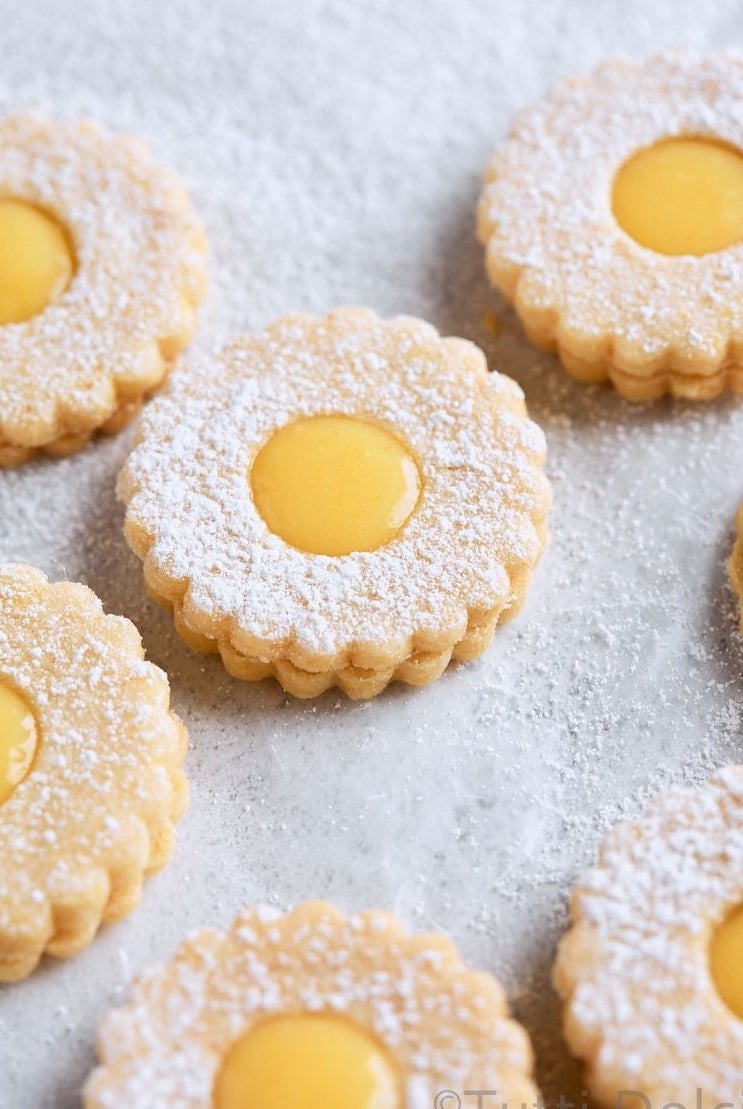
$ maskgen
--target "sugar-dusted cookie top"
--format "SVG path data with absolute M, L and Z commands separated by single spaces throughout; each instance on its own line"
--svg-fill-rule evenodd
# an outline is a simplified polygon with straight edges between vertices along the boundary
M 429 1109 L 444 1091 L 497 1090 L 502 1101 L 515 1105 L 536 1105 L 538 1096 L 532 1077 L 532 1055 L 526 1032 L 509 1017 L 502 989 L 491 976 L 465 969 L 452 943 L 438 935 L 408 935 L 391 915 L 375 911 L 346 917 L 328 904 L 307 903 L 285 916 L 268 910 L 250 909 L 241 914 L 227 932 L 206 931 L 187 941 L 169 964 L 153 968 L 135 983 L 129 1003 L 107 1016 L 98 1036 L 100 1064 L 84 1088 L 86 1109 L 241 1109 L 269 1105 L 313 1109 Z

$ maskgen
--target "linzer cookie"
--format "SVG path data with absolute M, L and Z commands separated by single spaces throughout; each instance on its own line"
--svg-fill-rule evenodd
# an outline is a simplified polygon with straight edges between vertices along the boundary
M 249 910 L 240 915 L 228 932 L 205 931 L 183 945 L 170 964 L 152 969 L 134 985 L 130 1002 L 106 1017 L 97 1039 L 101 1064 L 87 1082 L 83 1099 L 87 1109 L 258 1109 L 271 1106 L 301 1109 L 423 1109 L 453 1099 L 452 1091 L 496 1090 L 502 1104 L 532 1106 L 539 1103 L 532 1077 L 532 1055 L 526 1032 L 509 1017 L 502 989 L 491 976 L 465 969 L 452 943 L 438 935 L 407 935 L 395 918 L 377 911 L 346 918 L 329 905 L 309 902 L 284 917 L 266 910 Z
M 249 681 L 275 676 L 289 693 L 309 698 L 337 685 L 355 699 L 376 696 L 393 678 L 419 686 L 438 678 L 451 659 L 472 659 L 488 647 L 498 623 L 518 611 L 545 542 L 550 490 L 543 475 L 544 437 L 527 416 L 521 391 L 509 378 L 488 371 L 483 353 L 467 341 L 440 337 L 431 325 L 409 317 L 383 321 L 367 310 L 342 309 L 323 319 L 288 315 L 260 334 L 241 336 L 208 361 L 185 368 L 143 416 L 138 444 L 120 476 L 119 494 L 127 505 L 126 536 L 143 561 L 147 584 L 155 598 L 173 609 L 178 630 L 193 648 L 219 652 L 230 674 Z
M 165 865 L 174 847 L 174 822 L 186 808 L 187 788 L 181 768 L 186 746 L 186 731 L 169 708 L 169 688 L 164 673 L 144 660 L 139 634 L 129 620 L 104 614 L 100 602 L 86 586 L 68 583 L 50 584 L 40 572 L 20 564 L 0 567 L 0 854 L 3 860 L 0 887 L 0 982 L 28 976 L 44 952 L 60 957 L 74 955 L 89 943 L 101 922 L 119 919 L 138 905 L 143 877 Z
M 155 164 L 146 148 L 137 139 L 111 136 L 89 122 L 56 122 L 32 113 L 0 121 L 0 398 L 0 466 L 20 463 L 39 450 L 62 456 L 80 448 L 97 429 L 116 431 L 137 411 L 143 397 L 161 383 L 175 355 L 187 344 L 195 325 L 195 310 L 205 293 L 204 234 L 182 187 L 173 174 Z
M 701 790 L 678 789 L 658 797 L 641 820 L 619 826 L 609 835 L 595 868 L 581 882 L 573 898 L 573 928 L 562 942 L 555 972 L 556 985 L 566 1002 L 565 1031 L 573 1052 L 586 1061 L 589 1086 L 602 1105 L 616 1107 L 620 1091 L 641 1092 L 640 1105 L 695 1104 L 704 1109 L 739 1100 L 743 1073 L 743 767 L 731 767 L 717 774 Z
M 630 401 L 649 401 L 667 392 L 692 399 L 711 399 L 727 388 L 743 392 L 743 301 L 738 293 L 743 279 L 743 57 L 727 53 L 709 57 L 666 52 L 644 62 L 618 61 L 601 65 L 592 76 L 561 81 L 546 100 L 520 114 L 489 166 L 479 209 L 479 232 L 487 251 L 487 267 L 493 283 L 514 304 L 529 337 L 540 347 L 557 351 L 566 369 L 581 382 L 610 381 Z

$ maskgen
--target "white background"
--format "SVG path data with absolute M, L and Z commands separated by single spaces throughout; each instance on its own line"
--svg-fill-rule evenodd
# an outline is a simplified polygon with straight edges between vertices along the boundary
M 383 314 L 414 313 L 484 346 L 492 365 L 518 378 L 548 437 L 555 496 L 553 542 L 521 618 L 501 631 L 487 656 L 418 693 L 398 687 L 366 706 L 330 694 L 313 704 L 290 701 L 272 684 L 249 687 L 227 678 L 218 661 L 189 653 L 144 593 L 139 564 L 125 546 L 113 488 L 131 433 L 93 446 L 73 459 L 0 472 L 0 558 L 33 561 L 55 576 L 83 580 L 140 627 L 149 655 L 171 675 L 174 703 L 191 730 L 192 806 L 170 867 L 147 885 L 142 907 L 125 923 L 105 930 L 86 953 L 66 965 L 49 961 L 28 982 L 0 991 L 0 1107 L 7 1109 L 78 1106 L 79 1088 L 94 1061 L 94 1028 L 140 968 L 171 954 L 184 932 L 204 924 L 226 924 L 240 906 L 259 900 L 284 906 L 307 897 L 328 897 L 346 908 L 391 907 L 413 927 L 444 929 L 457 940 L 468 961 L 499 974 L 536 1043 L 540 1081 L 548 1097 L 580 1091 L 579 1073 L 565 1051 L 548 975 L 570 888 L 608 826 L 669 782 L 701 781 L 711 768 L 740 758 L 742 649 L 724 569 L 736 503 L 743 498 L 743 410 L 739 401 L 630 408 L 609 391 L 575 386 L 552 359 L 534 352 L 485 280 L 472 217 L 484 163 L 517 109 L 543 92 L 551 80 L 622 51 L 642 55 L 669 43 L 715 49 L 743 42 L 743 16 L 734 0 L 550 0 L 546 2 L 289 0 L 168 4 L 149 0 L 84 3 L 0 2 L 0 109 L 35 106 L 70 117 L 88 114 L 113 128 L 136 131 L 183 176 L 208 227 L 214 282 L 198 343 L 203 347 L 295 308 L 323 312 L 341 303 L 364 303 Z M 489 307 L 499 314 L 501 330 L 489 335 L 482 318 Z

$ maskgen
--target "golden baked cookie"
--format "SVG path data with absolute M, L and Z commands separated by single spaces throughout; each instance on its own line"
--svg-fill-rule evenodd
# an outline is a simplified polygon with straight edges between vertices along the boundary
M 18 464 L 40 450 L 60 456 L 78 450 L 96 430 L 117 431 L 137 410 L 143 397 L 161 384 L 175 355 L 188 343 L 195 325 L 195 310 L 205 294 L 205 237 L 182 186 L 173 174 L 155 164 L 145 146 L 134 138 L 109 135 L 90 122 L 63 122 L 28 114 L 0 120 L 0 466 Z
M 62 957 L 74 955 L 89 943 L 102 921 L 120 919 L 139 903 L 143 877 L 165 865 L 174 848 L 174 824 L 187 805 L 187 786 L 181 768 L 186 746 L 186 730 L 169 708 L 169 685 L 163 672 L 145 660 L 138 632 L 126 618 L 104 615 L 100 602 L 86 586 L 68 583 L 50 584 L 41 572 L 22 565 L 0 567 L 0 856 L 3 860 L 0 884 L 0 982 L 28 976 L 44 953 Z
M 451 659 L 472 659 L 489 645 L 498 622 L 517 612 L 545 542 L 550 490 L 542 472 L 544 437 L 527 417 L 521 390 L 502 374 L 489 374 L 483 354 L 468 341 L 440 337 L 431 325 L 409 317 L 383 321 L 367 310 L 342 309 L 323 319 L 288 315 L 260 334 L 239 337 L 208 362 L 178 374 L 170 390 L 144 415 L 138 444 L 120 476 L 119 495 L 127 505 L 126 534 L 131 547 L 144 560 L 146 581 L 154 597 L 174 610 L 177 629 L 193 648 L 220 652 L 229 673 L 249 681 L 275 676 L 289 693 L 310 698 L 337 684 L 354 698 L 374 697 L 394 678 L 418 686 L 437 679 Z
M 743 304 L 739 292 L 743 263 L 743 56 L 725 53 L 709 57 L 665 52 L 642 62 L 623 60 L 603 64 L 590 77 L 562 80 L 545 100 L 521 113 L 489 165 L 479 208 L 479 234 L 487 250 L 487 266 L 492 282 L 516 308 L 530 339 L 543 349 L 556 350 L 568 372 L 584 383 L 608 380 L 630 401 L 649 401 L 665 393 L 695 399 L 715 398 L 726 387 L 743 393 Z
M 740 603 L 740 615 L 741 631 L 743 631 L 743 506 L 740 507 L 736 521 L 736 540 L 728 564 L 729 578 Z
M 534 1106 L 539 1096 L 532 1079 L 532 1054 L 526 1032 L 510 1018 L 501 988 L 491 976 L 465 969 L 452 942 L 438 935 L 407 935 L 394 917 L 377 911 L 347 918 L 330 905 L 307 902 L 286 916 L 255 908 L 243 912 L 228 932 L 206 931 L 186 942 L 169 965 L 157 967 L 135 983 L 129 1003 L 106 1017 L 97 1039 L 101 1064 L 85 1084 L 84 1103 L 87 1109 L 264 1109 L 431 1109 L 440 1091 L 497 1090 L 501 1104 Z
M 572 1051 L 586 1062 L 589 1087 L 603 1105 L 616 1107 L 619 1091 L 640 1091 L 648 1101 L 635 1104 L 657 1106 L 677 1102 L 705 1109 L 739 1100 L 743 1073 L 743 767 L 730 767 L 717 774 L 701 790 L 677 789 L 659 796 L 642 819 L 619 826 L 610 833 L 595 868 L 584 877 L 572 899 L 573 928 L 562 941 L 555 969 L 555 984 L 565 1001 L 565 1032 Z

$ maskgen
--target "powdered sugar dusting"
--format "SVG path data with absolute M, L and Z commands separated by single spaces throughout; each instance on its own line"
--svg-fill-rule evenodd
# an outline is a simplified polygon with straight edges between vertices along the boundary
M 149 0 L 86 0 L 77 19 L 57 0 L 25 0 L 3 24 L 0 102 L 4 114 L 26 104 L 67 118 L 94 117 L 116 132 L 135 132 L 184 180 L 209 231 L 214 286 L 195 342 L 204 353 L 295 308 L 320 314 L 349 301 L 370 305 L 385 317 L 408 311 L 485 349 L 489 365 L 518 380 L 548 441 L 547 467 L 555 495 L 551 542 L 520 617 L 502 628 L 493 647 L 478 663 L 455 667 L 422 693 L 400 686 L 362 706 L 333 693 L 307 705 L 285 697 L 275 683 L 236 683 L 217 660 L 187 650 L 173 631 L 172 618 L 145 598 L 139 561 L 127 550 L 113 487 L 132 444 L 129 432 L 54 465 L 39 463 L 0 475 L 0 554 L 94 586 L 109 611 L 126 613 L 142 631 L 149 656 L 168 671 L 177 709 L 190 725 L 192 801 L 172 863 L 150 883 L 140 909 L 72 961 L 50 964 L 20 987 L 0 992 L 0 1100 L 18 1109 L 79 1109 L 79 1089 L 94 1064 L 95 1029 L 107 1010 L 126 1001 L 130 979 L 153 961 L 170 959 L 188 929 L 228 925 L 241 906 L 263 900 L 286 907 L 319 895 L 347 908 L 388 907 L 417 929 L 440 929 L 454 935 L 468 963 L 495 971 L 535 1040 L 541 1087 L 552 1104 L 562 1091 L 579 1104 L 583 1079 L 563 1040 L 559 1006 L 549 984 L 555 942 L 565 927 L 564 899 L 612 823 L 637 815 L 660 788 L 703 781 L 716 767 L 741 759 L 741 651 L 736 600 L 725 581 L 734 514 L 743 496 L 743 410 L 732 397 L 707 406 L 660 404 L 637 410 L 608 390 L 581 387 L 526 341 L 517 320 L 488 285 L 472 217 L 485 164 L 518 110 L 542 96 L 557 76 L 588 71 L 610 52 L 645 56 L 668 44 L 715 50 L 743 39 L 739 0 L 604 0 L 501 0 L 486 10 L 481 0 L 380 0 L 371 11 L 336 0 L 153 3 Z

